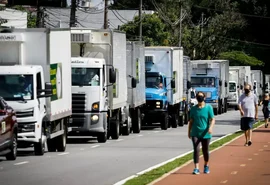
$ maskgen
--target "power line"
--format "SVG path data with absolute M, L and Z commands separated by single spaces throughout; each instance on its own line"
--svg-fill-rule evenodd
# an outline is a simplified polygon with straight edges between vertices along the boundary
M 249 17 L 260 18 L 266 19 L 270 19 L 270 17 L 264 16 L 254 15 L 250 14 L 246 14 L 232 11 L 228 10 L 219 10 L 211 8 L 199 6 L 198 5 L 194 5 L 194 7 L 198 8 L 203 9 L 211 10 L 219 12 L 228 12 L 241 15 Z

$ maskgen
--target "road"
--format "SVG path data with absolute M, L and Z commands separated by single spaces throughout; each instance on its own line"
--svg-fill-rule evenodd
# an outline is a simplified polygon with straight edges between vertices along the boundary
M 139 134 L 132 134 L 128 136 L 121 136 L 119 140 L 108 140 L 108 142 L 103 144 L 98 143 L 94 140 L 72 140 L 67 146 L 66 152 L 62 153 L 47 153 L 43 156 L 34 156 L 32 151 L 23 151 L 19 152 L 19 156 L 16 161 L 7 161 L 3 158 L 0 158 L 0 184 L 11 185 L 56 185 L 83 185 L 87 184 L 94 185 L 111 185 L 129 176 L 174 157 L 192 150 L 192 145 L 190 141 L 187 137 L 187 126 L 175 128 L 162 131 L 158 128 L 144 130 Z M 213 140 L 235 131 L 239 129 L 239 111 L 230 111 L 222 115 L 216 116 L 216 125 L 214 129 Z

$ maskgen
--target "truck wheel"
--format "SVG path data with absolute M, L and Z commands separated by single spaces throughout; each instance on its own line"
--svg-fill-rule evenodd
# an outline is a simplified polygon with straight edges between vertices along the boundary
M 44 134 L 44 130 L 42 129 L 44 129 L 42 126 L 41 131 L 41 138 L 40 138 L 38 143 L 34 143 L 34 151 L 35 155 L 42 155 L 40 156 L 44 155 L 45 151 L 46 136 Z M 45 139 L 42 138 L 45 137 Z
M 137 109 L 133 111 L 132 122 L 132 129 L 133 133 L 140 133 L 142 122 L 141 112 L 140 109 Z
M 177 128 L 177 127 L 179 123 L 179 116 L 177 114 L 173 114 L 171 120 L 171 124 L 172 128 Z
M 161 127 L 162 130 L 167 130 L 168 126 L 169 119 L 168 114 L 168 113 L 164 113 L 163 118 L 162 116 Z
M 218 108 L 214 108 L 213 111 L 214 111 L 214 115 L 218 115 Z
M 13 132 L 12 141 L 10 148 L 11 151 L 6 155 L 6 159 L 9 160 L 16 160 L 17 154 L 17 135 L 18 134 L 14 133 Z
M 98 134 L 97 139 L 98 142 L 101 143 L 106 143 L 108 135 L 107 137 L 107 130 L 106 132 Z
M 64 152 L 66 150 L 67 136 L 67 128 L 65 124 L 64 125 L 64 134 L 62 135 L 57 137 L 56 140 L 56 148 L 58 152 Z
M 130 134 L 130 130 L 128 122 L 128 120 L 125 121 L 126 126 L 123 126 L 122 129 L 122 135 L 128 136 Z
M 120 132 L 119 120 L 115 120 L 117 121 L 111 121 L 111 125 L 110 128 L 111 128 L 110 132 L 111 138 L 115 140 L 119 138 Z
M 48 139 L 47 142 L 48 151 L 51 152 L 56 152 L 56 150 L 55 139 Z

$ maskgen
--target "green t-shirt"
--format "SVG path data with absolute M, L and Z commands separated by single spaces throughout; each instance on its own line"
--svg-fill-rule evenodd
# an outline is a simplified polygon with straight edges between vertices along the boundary
M 190 111 L 190 119 L 194 120 L 193 121 L 192 127 L 191 130 L 191 136 L 201 138 L 208 139 L 212 138 L 212 135 L 208 133 L 208 131 L 210 124 L 210 119 L 214 118 L 214 114 L 212 106 L 208 104 L 204 104 L 206 105 L 202 108 L 199 108 L 197 105 L 192 107 Z

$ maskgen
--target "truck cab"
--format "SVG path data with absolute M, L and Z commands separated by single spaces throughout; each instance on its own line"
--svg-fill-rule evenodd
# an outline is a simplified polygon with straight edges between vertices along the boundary
M 239 87 L 237 83 L 234 81 L 229 81 L 229 92 L 228 101 L 229 105 L 235 107 L 235 110 L 239 109 L 238 108 L 239 91 Z
M 72 112 L 72 117 L 70 123 L 71 131 L 69 135 L 91 135 L 97 137 L 98 142 L 106 142 L 108 135 L 107 120 L 108 100 L 107 89 L 108 85 L 107 78 L 107 73 L 105 72 L 108 68 L 105 63 L 105 60 L 101 58 L 90 58 L 74 57 L 70 60 L 72 60 Z M 115 78 L 110 76 L 109 79 Z
M 164 74 L 157 72 L 147 72 L 146 75 L 146 102 L 148 109 L 152 109 L 154 111 L 167 111 L 167 90 L 166 85 L 167 87 L 166 81 L 166 77 Z

